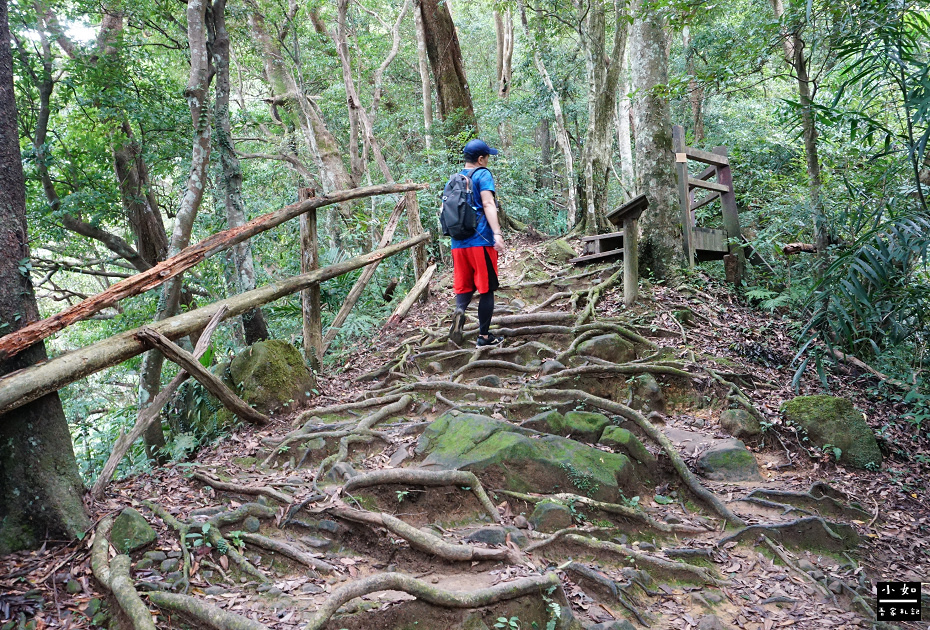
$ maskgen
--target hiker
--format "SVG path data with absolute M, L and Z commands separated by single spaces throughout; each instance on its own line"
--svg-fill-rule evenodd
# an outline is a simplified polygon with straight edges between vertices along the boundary
M 460 174 L 470 179 L 472 191 L 471 206 L 475 209 L 476 218 L 474 234 L 462 239 L 452 238 L 451 242 L 456 302 L 449 339 L 458 345 L 462 344 L 466 309 L 470 303 L 476 290 L 480 295 L 478 306 L 479 334 L 477 340 L 478 347 L 500 343 L 502 339 L 491 334 L 489 329 L 494 306 L 494 292 L 498 287 L 498 253 L 502 251 L 504 246 L 498 215 L 493 175 L 487 168 L 489 157 L 499 152 L 478 138 L 468 142 L 463 149 L 464 167 Z

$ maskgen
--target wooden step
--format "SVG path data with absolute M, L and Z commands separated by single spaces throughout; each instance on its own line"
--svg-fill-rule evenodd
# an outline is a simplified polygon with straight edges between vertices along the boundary
M 584 264 L 608 259 L 617 256 L 622 256 L 624 250 L 622 248 L 600 253 L 585 255 L 573 258 L 568 261 L 574 264 Z

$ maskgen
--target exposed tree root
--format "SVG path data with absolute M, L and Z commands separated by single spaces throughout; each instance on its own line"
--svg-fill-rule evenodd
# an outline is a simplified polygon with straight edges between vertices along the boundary
M 737 525 L 745 525 L 745 521 L 731 511 L 711 492 L 705 488 L 687 466 L 683 459 L 669 439 L 644 416 L 639 412 L 625 405 L 576 389 L 544 389 L 514 390 L 503 388 L 484 387 L 472 384 L 465 385 L 448 381 L 430 381 L 406 384 L 399 389 L 406 391 L 442 391 L 446 390 L 463 391 L 498 396 L 508 396 L 515 400 L 523 393 L 533 397 L 563 399 L 572 399 L 585 402 L 595 407 L 624 417 L 634 422 L 654 441 L 660 445 L 681 478 L 694 494 L 728 522 Z
M 585 365 L 566 369 L 552 374 L 552 378 L 567 378 L 580 375 L 623 374 L 627 375 L 650 374 L 663 374 L 688 378 L 693 378 L 693 375 L 685 371 L 665 365 L 645 364 L 605 364 L 599 361 L 597 365 Z M 543 385 L 549 385 L 548 381 Z
M 736 384 L 725 379 L 712 369 L 705 366 L 703 368 L 714 380 L 728 388 L 727 399 L 741 406 L 759 422 L 768 422 L 767 418 L 754 406 L 752 402 L 742 391 Z
M 477 608 L 528 595 L 541 595 L 548 589 L 559 585 L 558 576 L 554 573 L 520 579 L 472 591 L 462 592 L 443 590 L 407 575 L 398 573 L 383 573 L 352 582 L 335 590 L 304 627 L 304 630 L 319 630 L 342 605 L 355 598 L 377 592 L 389 590 L 403 591 L 431 604 L 449 608 Z
M 546 546 L 553 544 L 568 534 L 574 534 L 585 533 L 590 534 L 614 532 L 614 528 L 594 527 L 583 528 L 573 527 L 558 530 L 550 535 L 542 537 L 544 538 L 528 545 L 523 551 L 528 554 Z M 530 531 L 529 536 L 543 536 L 536 532 Z
M 573 561 L 561 566 L 563 570 L 574 574 L 605 589 L 611 596 L 614 599 L 635 616 L 640 624 L 648 627 L 649 625 L 639 611 L 626 596 L 624 592 L 625 586 L 619 584 L 607 576 L 581 563 Z
M 181 582 L 183 591 L 186 592 L 189 587 L 189 581 L 191 565 L 190 551 L 186 544 L 191 525 L 178 519 L 169 513 L 160 505 L 151 501 L 143 501 L 143 504 L 167 525 L 177 532 L 182 553 L 182 561 L 181 568 L 183 576 Z
M 494 492 L 513 497 L 534 504 L 544 501 L 551 501 L 562 504 L 571 504 L 575 503 L 592 507 L 607 513 L 622 516 L 627 519 L 643 524 L 652 529 L 666 533 L 683 533 L 688 534 L 705 533 L 707 529 L 683 525 L 672 525 L 655 520 L 644 512 L 622 505 L 598 501 L 582 496 L 569 493 L 560 493 L 548 495 L 540 495 L 528 494 L 504 490 L 495 490 Z
M 109 561 L 109 542 L 108 537 L 113 524 L 113 517 L 105 517 L 97 527 L 91 553 L 91 568 L 96 579 L 108 590 L 112 593 L 120 608 L 131 621 L 135 630 L 156 630 L 151 613 L 139 595 L 129 574 L 130 557 L 121 553 Z
M 270 487 L 256 487 L 224 482 L 214 479 L 205 474 L 195 471 L 191 477 L 217 490 L 244 495 L 263 495 L 283 503 L 288 504 L 293 501 L 293 497 L 285 493 Z
M 500 514 L 486 493 L 481 483 L 473 472 L 461 471 L 434 471 L 412 468 L 377 470 L 358 475 L 347 481 L 343 488 L 347 493 L 360 488 L 386 484 L 413 484 L 427 486 L 439 486 L 454 485 L 469 489 L 473 492 L 478 500 L 496 523 L 501 523 Z
M 810 516 L 800 519 L 781 523 L 752 525 L 744 528 L 720 540 L 717 546 L 722 546 L 729 542 L 744 542 L 759 536 L 766 536 L 783 544 L 790 542 L 799 545 L 822 548 L 838 552 L 853 548 L 858 545 L 858 536 L 850 526 L 839 523 L 829 523 L 819 516 Z
M 515 554 L 512 549 L 487 549 L 468 545 L 447 543 L 441 538 L 418 529 L 389 514 L 371 512 L 344 507 L 330 507 L 325 509 L 327 513 L 343 519 L 384 528 L 409 542 L 413 547 L 450 561 L 516 561 Z
M 279 553 L 300 563 L 322 573 L 332 573 L 336 570 L 332 565 L 316 558 L 311 554 L 301 550 L 285 541 L 280 540 L 252 533 L 242 532 L 238 535 L 245 542 L 267 550 Z
M 470 370 L 477 369 L 499 369 L 525 373 L 534 373 L 538 371 L 538 368 L 531 368 L 524 365 L 512 362 L 499 360 L 477 360 L 464 365 L 448 375 L 449 380 L 454 380 L 459 376 Z
M 528 311 L 530 313 L 538 312 L 554 303 L 558 301 L 572 296 L 572 292 L 568 291 L 561 291 L 553 294 L 543 302 Z
M 868 512 L 852 505 L 848 505 L 837 499 L 822 492 L 816 483 L 809 491 L 805 493 L 773 489 L 756 489 L 747 496 L 746 500 L 760 500 L 783 499 L 786 503 L 777 503 L 801 512 L 810 513 L 804 508 L 808 508 L 823 516 L 828 516 L 836 518 L 849 518 L 863 520 L 871 516 Z M 833 489 L 826 486 L 831 491 Z
M 400 399 L 400 395 L 395 396 L 388 396 L 380 398 L 373 398 L 349 403 L 333 405 L 326 407 L 320 407 L 304 411 L 294 421 L 295 426 L 314 416 L 318 416 L 339 413 L 346 411 L 391 403 L 395 402 Z
M 267 626 L 209 603 L 184 595 L 155 591 L 148 594 L 149 599 L 159 607 L 175 611 L 195 619 L 208 627 L 218 630 L 269 630 Z
M 576 317 L 576 325 L 581 325 L 594 316 L 594 310 L 603 293 L 617 283 L 622 276 L 622 267 L 609 277 L 609 278 L 590 288 L 585 292 L 584 297 L 586 302 L 582 312 Z M 578 293 L 572 300 L 573 307 L 577 307 L 580 296 Z
M 722 585 L 727 582 L 718 579 L 707 569 L 681 562 L 673 561 L 633 550 L 628 547 L 575 534 L 567 534 L 563 537 L 568 541 L 594 550 L 611 552 L 622 556 L 643 567 L 647 567 L 678 579 L 685 579 L 707 584 Z
M 813 584 L 816 589 L 827 598 L 834 599 L 833 594 L 808 574 L 801 569 L 797 565 L 784 550 L 776 545 L 766 536 L 762 534 L 759 538 L 786 566 L 801 577 L 805 581 Z
M 595 330 L 597 329 L 585 331 L 575 337 L 567 348 L 556 356 L 555 360 L 564 364 L 576 351 L 578 346 L 585 341 L 598 335 L 601 334 L 601 330 Z

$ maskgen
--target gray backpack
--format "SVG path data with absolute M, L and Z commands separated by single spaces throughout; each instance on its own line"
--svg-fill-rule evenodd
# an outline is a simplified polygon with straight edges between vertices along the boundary
M 440 219 L 443 235 L 448 236 L 456 240 L 465 240 L 476 234 L 477 218 L 477 213 L 473 204 L 474 189 L 471 177 L 484 166 L 469 170 L 468 174 L 456 173 L 451 176 L 444 189 Z

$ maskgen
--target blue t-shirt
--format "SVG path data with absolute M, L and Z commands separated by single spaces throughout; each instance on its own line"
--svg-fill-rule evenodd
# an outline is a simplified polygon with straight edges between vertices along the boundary
M 451 239 L 451 248 L 455 249 L 460 248 L 487 246 L 493 246 L 494 242 L 493 230 L 486 220 L 480 193 L 485 190 L 494 192 L 495 188 L 493 176 L 487 168 L 478 168 L 471 176 L 473 187 L 473 199 L 472 204 L 476 211 L 477 216 L 476 233 L 467 239 L 461 240 Z M 460 172 L 467 176 L 472 169 L 464 169 Z

